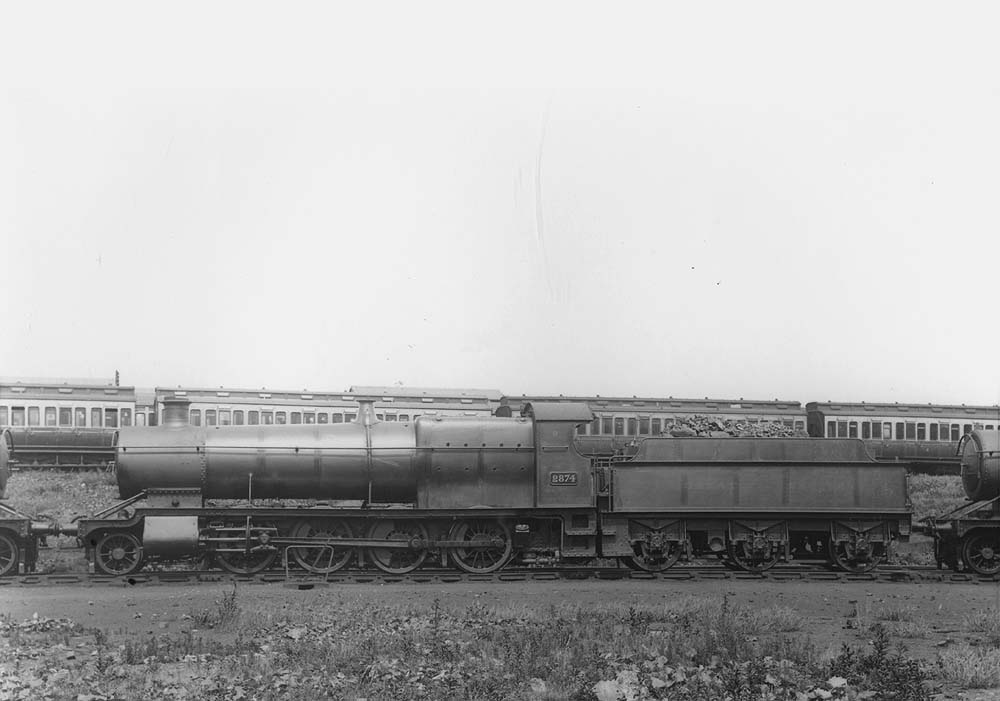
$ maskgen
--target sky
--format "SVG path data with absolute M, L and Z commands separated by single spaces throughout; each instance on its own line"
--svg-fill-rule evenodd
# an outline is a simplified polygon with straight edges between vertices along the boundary
M 11 3 L 0 12 L 0 297 L 6 306 L 0 339 L 0 376 L 109 378 L 117 369 L 124 385 L 339 390 L 355 385 L 493 388 L 506 393 L 992 404 L 1000 402 L 996 266 L 1000 252 L 1000 44 L 994 35 L 1000 10 L 994 4 L 868 3 L 183 3 Z

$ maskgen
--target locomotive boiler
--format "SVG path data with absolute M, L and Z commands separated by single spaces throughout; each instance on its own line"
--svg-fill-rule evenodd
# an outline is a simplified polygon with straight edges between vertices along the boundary
M 117 472 L 122 502 L 79 522 L 79 536 L 96 571 L 119 575 L 135 572 L 149 559 L 206 558 L 235 573 L 252 573 L 268 567 L 278 558 L 312 572 L 329 573 L 353 563 L 393 574 L 407 573 L 429 562 L 474 573 L 490 573 L 510 564 L 537 566 L 611 558 L 647 572 L 665 570 L 681 560 L 708 557 L 748 571 L 762 571 L 783 560 L 822 559 L 849 571 L 866 571 L 881 562 L 893 540 L 909 536 L 910 515 L 904 467 L 874 462 L 857 440 L 648 438 L 622 454 L 609 454 L 575 431 L 594 417 L 585 403 L 529 403 L 518 417 L 423 417 L 411 422 L 379 422 L 369 402 L 362 402 L 357 422 L 346 424 L 226 427 L 187 425 L 185 400 L 170 402 L 161 427 L 121 429 L 117 443 Z

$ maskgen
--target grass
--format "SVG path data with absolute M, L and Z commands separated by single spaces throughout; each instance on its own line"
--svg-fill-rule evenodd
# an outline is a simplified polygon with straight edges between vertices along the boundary
M 870 698 L 923 699 L 925 672 L 918 664 L 878 643 L 871 651 L 846 648 L 832 658 L 819 652 L 806 633 L 807 623 L 790 607 L 759 608 L 734 604 L 728 597 L 685 597 L 666 604 L 598 606 L 513 604 L 453 606 L 439 599 L 428 605 L 389 604 L 380 606 L 330 590 L 309 602 L 279 609 L 246 605 L 235 587 L 218 598 L 213 608 L 186 616 L 194 627 L 176 634 L 132 631 L 100 632 L 57 621 L 0 625 L 0 638 L 18 652 L 0 662 L 0 690 L 15 698 L 27 689 L 33 698 L 74 698 L 99 686 L 107 698 L 294 699 L 570 699 L 585 701 L 625 698 L 736 699 L 856 698 L 866 689 L 881 694 Z M 67 660 L 64 651 L 83 644 L 79 659 Z

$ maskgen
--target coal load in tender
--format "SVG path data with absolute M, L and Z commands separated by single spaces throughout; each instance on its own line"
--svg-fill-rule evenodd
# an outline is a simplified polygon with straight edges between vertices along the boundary
M 720 438 L 733 437 L 781 438 L 788 437 L 807 437 L 807 433 L 803 430 L 771 422 L 752 423 L 747 421 L 721 420 L 717 417 L 696 415 L 666 423 L 662 434 L 676 437 L 687 437 L 694 436 Z

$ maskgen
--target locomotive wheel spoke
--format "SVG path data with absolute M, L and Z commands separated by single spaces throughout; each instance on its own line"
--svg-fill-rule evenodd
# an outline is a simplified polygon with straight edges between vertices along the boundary
M 966 537 L 963 549 L 963 560 L 968 567 L 979 574 L 990 575 L 1000 573 L 1000 539 L 995 533 L 975 533 Z
M 864 573 L 875 569 L 884 559 L 884 555 L 877 555 L 867 548 L 864 552 L 860 552 L 849 541 L 835 542 L 831 540 L 829 548 L 835 566 L 844 571 L 855 573 Z
M 119 576 L 133 573 L 139 570 L 143 563 L 143 550 L 139 539 L 131 533 L 119 532 L 113 532 L 104 536 L 98 543 L 95 550 L 95 567 L 105 574 Z
M 16 573 L 19 560 L 19 551 L 16 541 L 11 537 L 5 534 L 0 534 L 0 576 Z
M 372 547 L 367 549 L 367 556 L 378 569 L 391 574 L 404 574 L 415 570 L 424 562 L 427 553 L 425 548 L 382 548 Z M 391 541 L 400 541 L 410 543 L 418 540 L 426 544 L 428 538 L 427 531 L 420 522 L 403 520 L 386 520 L 377 522 L 370 528 L 367 538 Z
M 457 548 L 451 551 L 452 558 L 459 569 L 472 573 L 489 573 L 499 570 L 508 563 L 512 555 L 512 542 L 509 528 L 500 521 L 490 520 L 470 520 L 456 523 L 451 530 L 448 540 L 465 541 L 469 545 Z
M 348 538 L 353 537 L 349 524 L 342 520 L 327 520 L 316 519 L 300 522 L 293 531 L 293 538 L 309 538 L 317 541 L 317 547 L 299 547 L 289 550 L 293 558 L 303 569 L 311 572 L 324 574 L 336 571 L 347 565 L 354 553 L 354 549 L 347 546 L 326 547 L 321 545 L 327 538 Z
M 746 541 L 728 542 L 728 550 L 729 560 L 744 571 L 758 573 L 769 569 L 778 563 L 778 554 L 775 548 L 769 544 L 764 552 L 760 550 L 755 552 L 751 544 Z
M 669 542 L 665 551 L 660 549 L 651 549 L 648 543 L 641 541 L 634 545 L 635 554 L 626 559 L 626 564 L 633 569 L 650 572 L 659 572 L 667 570 L 675 564 L 681 555 L 681 545 L 676 542 Z
M 226 550 L 215 550 L 215 559 L 221 568 L 235 574 L 253 574 L 263 571 L 272 565 L 278 554 L 276 548 L 262 547 L 259 538 L 254 535 L 262 529 L 274 528 L 272 524 L 257 523 L 251 527 L 251 534 L 247 548 L 245 541 L 228 545 Z M 239 522 L 238 527 L 242 528 L 246 525 Z

